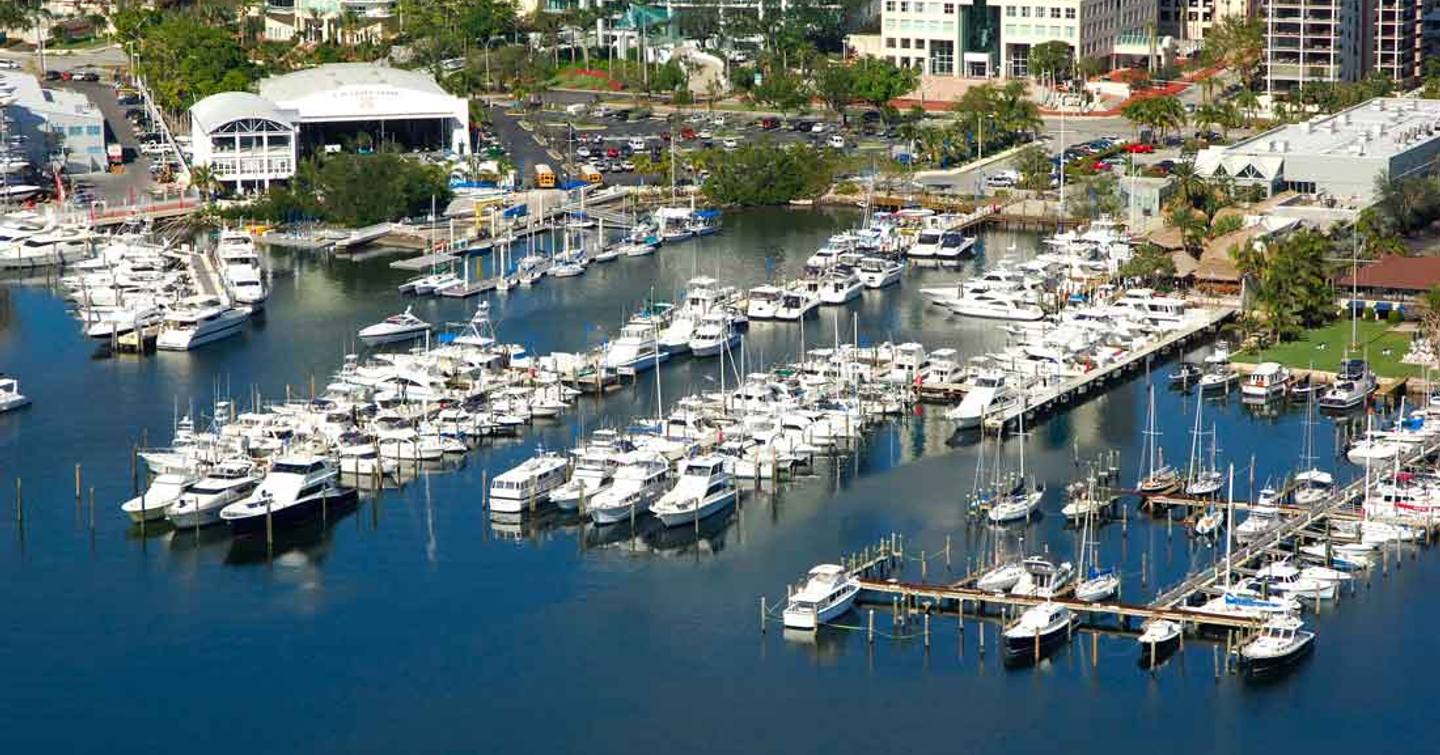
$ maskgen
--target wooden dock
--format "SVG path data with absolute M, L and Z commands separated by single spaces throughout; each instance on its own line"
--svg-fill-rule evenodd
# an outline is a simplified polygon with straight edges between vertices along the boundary
M 1145 368 L 1156 357 L 1180 348 L 1197 339 L 1206 337 L 1216 331 L 1221 324 L 1235 315 L 1235 309 L 1223 307 L 1204 310 L 1203 315 L 1141 348 L 1127 353 L 1117 360 L 1096 366 L 1080 375 L 1065 378 L 1051 384 L 1034 386 L 1029 389 L 1024 400 L 1003 408 L 985 420 L 986 429 L 1001 433 L 1007 428 L 1017 425 L 1022 413 L 1027 421 L 1080 399 L 1110 383 Z

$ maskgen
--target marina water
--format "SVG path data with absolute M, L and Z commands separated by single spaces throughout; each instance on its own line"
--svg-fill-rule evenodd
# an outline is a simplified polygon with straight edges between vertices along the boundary
M 985 526 L 963 515 L 979 446 L 947 443 L 951 430 L 935 406 L 883 426 L 856 453 L 817 463 L 815 476 L 746 496 L 738 512 L 693 530 L 615 534 L 552 515 L 517 527 L 493 526 L 481 506 L 481 481 L 545 447 L 567 449 L 583 432 L 655 412 L 653 377 L 600 399 L 585 397 L 568 415 L 372 498 L 320 534 L 278 542 L 275 555 L 223 532 L 138 531 L 115 508 L 131 491 L 131 445 L 167 442 L 176 413 L 205 412 L 215 397 L 307 395 L 311 376 L 320 386 L 352 346 L 356 329 L 402 308 L 388 256 L 348 261 L 277 249 L 269 257 L 277 275 L 266 315 L 244 334 L 190 353 L 99 358 L 56 296 L 40 285 L 10 285 L 0 316 L 0 367 L 21 377 L 33 407 L 0 417 L 0 566 L 2 570 L 0 739 L 9 751 L 377 752 L 734 751 L 1111 751 L 1155 746 L 1178 752 L 1238 751 L 1259 746 L 1332 753 L 1384 741 L 1422 743 L 1429 736 L 1425 706 L 1440 695 L 1440 682 L 1426 670 L 1440 566 L 1423 557 L 1362 578 L 1354 596 L 1311 616 L 1320 647 L 1295 673 L 1265 684 L 1213 673 L 1211 645 L 1195 641 L 1154 674 L 1137 669 L 1130 636 L 1102 636 L 1093 667 L 1088 636 L 1034 669 L 1005 671 L 990 623 L 983 657 L 973 620 L 960 635 L 952 617 L 933 619 L 928 652 L 914 623 L 869 646 L 863 632 L 836 628 L 802 639 L 758 628 L 757 604 L 808 569 L 894 532 L 904 533 L 909 556 L 954 538 L 954 575 L 990 545 Z M 539 353 L 599 345 L 647 297 L 672 298 L 697 273 L 742 286 L 798 272 L 814 248 L 858 217 L 851 212 L 765 209 L 732 213 L 721 234 L 489 299 L 500 336 Z M 1118 451 L 1124 484 L 1133 484 L 1147 397 L 1141 376 L 1029 428 L 1026 466 L 1049 485 L 1043 518 L 1024 528 L 1025 549 L 1073 558 L 1076 538 L 1058 513 L 1062 488 L 1102 451 Z M 917 289 L 956 278 L 954 271 L 911 269 L 902 284 L 806 322 L 805 339 L 813 347 L 849 339 L 855 312 L 862 343 L 913 340 L 971 355 L 1003 347 L 1007 335 L 994 323 L 958 320 L 924 304 Z M 1214 558 L 1216 549 L 1131 509 L 1127 527 L 1114 522 L 1100 531 L 1102 560 L 1122 569 L 1126 600 L 1140 602 Z M 1255 488 L 1296 468 L 1304 407 L 1260 417 L 1233 397 L 1204 407 L 1218 431 L 1222 463 L 1235 463 L 1239 498 L 1254 458 Z M 1157 403 L 1167 460 L 1184 465 L 1195 399 L 1158 384 Z M 745 343 L 752 370 L 796 355 L 802 338 L 795 324 L 755 323 Z M 680 358 L 659 370 L 664 401 L 719 386 L 719 361 Z M 414 311 L 431 322 L 464 320 L 474 302 L 417 300 Z M 1038 239 L 992 231 L 971 271 Z M 1323 464 L 1355 475 L 1334 453 L 1336 425 L 1325 419 L 1315 433 Z M 23 479 L 24 523 L 13 515 L 16 477 Z M 944 579 L 943 563 L 931 558 L 929 580 Z M 877 611 L 877 630 L 892 633 L 888 612 Z M 78 462 L 86 495 L 73 497 Z M 90 487 L 95 489 L 95 529 L 89 527 Z

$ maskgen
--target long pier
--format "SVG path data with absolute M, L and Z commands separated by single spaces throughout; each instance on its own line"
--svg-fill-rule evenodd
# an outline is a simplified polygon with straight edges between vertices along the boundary
M 1062 379 L 1057 382 L 1028 389 L 1023 400 L 1003 407 L 985 420 L 986 429 L 999 432 L 1018 423 L 1022 414 L 1028 420 L 1075 400 L 1106 384 L 1143 368 L 1155 357 L 1181 347 L 1193 340 L 1213 332 L 1224 322 L 1235 315 L 1236 310 L 1226 307 L 1201 310 L 1202 314 L 1179 328 L 1111 362 L 1100 364 L 1082 374 Z

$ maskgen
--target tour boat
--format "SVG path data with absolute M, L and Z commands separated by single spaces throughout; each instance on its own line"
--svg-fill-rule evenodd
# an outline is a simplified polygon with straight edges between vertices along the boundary
M 193 474 L 182 472 L 158 474 L 142 494 L 122 503 L 121 509 L 135 523 L 157 521 L 165 518 L 168 508 L 179 500 L 186 490 L 199 479 Z
M 1045 602 L 1025 609 L 1017 620 L 1004 630 L 1006 660 L 1010 662 L 1037 662 L 1068 640 L 1075 617 L 1069 609 L 1057 603 Z
M 628 520 L 646 513 L 653 502 L 671 487 L 670 465 L 659 455 L 644 455 L 628 458 L 615 471 L 611 485 L 597 493 L 589 503 L 587 511 L 592 521 L 599 525 L 611 524 Z
M 568 476 L 568 464 L 566 459 L 554 453 L 542 452 L 497 476 L 491 481 L 489 493 L 491 511 L 498 513 L 522 513 L 534 506 L 547 503 L 551 492 L 564 484 Z
M 247 307 L 232 307 L 215 298 L 197 297 L 186 301 L 169 311 L 162 323 L 155 342 L 156 348 L 166 350 L 187 350 L 238 334 L 249 318 L 252 311 Z
M 1286 394 L 1292 380 L 1292 375 L 1289 369 L 1279 363 L 1271 362 L 1261 364 L 1246 378 L 1241 387 L 1242 396 L 1268 399 Z
M 860 590 L 859 581 L 842 566 L 833 564 L 821 564 L 811 569 L 806 584 L 791 596 L 783 613 L 783 624 L 787 628 L 811 630 L 844 614 L 849 610 Z
M 384 320 L 361 329 L 358 334 L 363 341 L 370 345 L 378 345 L 412 340 L 422 337 L 430 331 L 432 326 L 412 313 L 411 308 L 407 307 L 402 313 L 389 316 Z
M 1315 636 L 1313 632 L 1305 630 L 1303 622 L 1295 616 L 1284 615 L 1271 618 L 1263 626 L 1259 635 L 1242 646 L 1240 653 L 1242 666 L 1252 675 L 1261 675 L 1278 671 L 1301 659 L 1313 648 Z
M 6 412 L 24 407 L 30 403 L 30 399 L 20 392 L 19 382 L 16 378 L 0 375 L 0 413 Z
M 899 282 L 905 270 L 904 262 L 883 257 L 864 257 L 857 268 L 856 273 L 865 287 L 872 289 L 879 289 Z
M 177 528 L 204 526 L 220 523 L 220 512 L 226 506 L 239 500 L 251 492 L 262 479 L 249 460 L 231 460 L 219 464 L 208 472 L 203 478 L 191 485 L 165 513 L 166 518 Z
M 299 454 L 276 459 L 259 485 L 245 499 L 227 506 L 220 511 L 220 516 L 238 536 L 279 530 L 323 518 L 331 511 L 355 503 L 356 490 L 339 485 L 337 471 L 328 459 L 310 454 Z
M 725 459 L 717 455 L 706 455 L 685 460 L 680 464 L 679 476 L 675 486 L 652 505 L 650 510 L 667 527 L 689 524 L 717 513 L 734 504 L 737 493 L 731 474 L 725 471 Z

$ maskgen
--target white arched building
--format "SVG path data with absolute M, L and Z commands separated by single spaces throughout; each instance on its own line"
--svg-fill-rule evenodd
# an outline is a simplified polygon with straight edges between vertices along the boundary
M 225 92 L 205 98 L 190 108 L 193 164 L 209 166 L 217 180 L 236 190 L 267 188 L 271 182 L 293 178 L 298 157 L 299 137 L 296 114 L 279 108 L 264 98 L 245 92 Z
M 295 111 L 301 130 L 303 151 L 314 151 L 323 146 L 344 144 L 362 133 L 369 134 L 372 144 L 393 143 L 405 149 L 447 149 L 457 154 L 468 154 L 469 102 L 446 92 L 430 74 L 370 63 L 340 63 L 323 65 L 259 81 L 259 95 L 281 109 Z
M 230 91 L 202 99 L 190 108 L 195 165 L 209 165 L 227 188 L 239 190 L 262 189 L 274 181 L 291 179 L 302 156 L 345 149 L 368 150 L 389 144 L 405 152 L 420 150 L 447 150 L 459 155 L 469 154 L 469 102 L 445 92 L 429 74 L 368 63 L 345 63 L 324 65 L 260 81 L 258 94 Z

